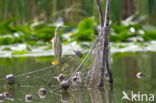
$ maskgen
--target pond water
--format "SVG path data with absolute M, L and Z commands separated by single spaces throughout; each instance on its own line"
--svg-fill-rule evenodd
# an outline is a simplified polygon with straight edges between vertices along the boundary
M 150 94 L 156 95 L 156 83 L 155 79 L 156 75 L 156 53 L 139 52 L 137 53 L 116 53 L 112 55 L 112 63 L 114 82 L 113 87 L 109 87 L 107 84 L 102 90 L 96 89 L 91 89 L 83 88 L 76 90 L 69 90 L 68 92 L 60 91 L 56 92 L 58 93 L 50 93 L 49 91 L 55 88 L 57 88 L 58 82 L 55 80 L 52 81 L 52 84 L 50 88 L 48 85 L 49 77 L 55 76 L 60 70 L 48 70 L 33 74 L 19 77 L 16 78 L 16 83 L 17 84 L 12 87 L 8 86 L 4 80 L 0 80 L 0 93 L 7 92 L 11 94 L 14 99 L 14 101 L 6 100 L 4 102 L 8 103 L 12 102 L 17 103 L 21 103 L 25 102 L 25 95 L 28 94 L 32 94 L 33 98 L 33 103 L 88 103 L 130 103 L 133 101 L 125 100 L 121 100 L 123 95 L 123 91 L 127 93 L 130 98 L 132 92 L 142 95 L 143 94 L 147 94 L 147 97 L 150 97 Z M 8 74 L 12 73 L 16 75 L 36 70 L 42 68 L 50 66 L 52 61 L 53 57 L 47 57 L 25 57 L 15 58 L 17 57 L 11 58 L 0 58 L 0 78 L 4 78 L 6 74 Z M 46 98 L 40 98 L 37 93 L 38 89 L 42 87 L 46 88 L 48 92 L 46 96 Z M 148 78 L 144 78 L 140 79 L 136 78 L 136 74 L 139 72 L 142 72 L 151 76 Z M 144 97 L 144 99 L 141 103 L 147 102 L 145 103 L 152 103 L 149 101 L 146 102 L 146 97 Z

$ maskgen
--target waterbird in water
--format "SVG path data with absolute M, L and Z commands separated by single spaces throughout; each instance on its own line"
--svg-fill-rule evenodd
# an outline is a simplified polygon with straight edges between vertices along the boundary
M 62 50 L 62 46 L 59 32 L 62 28 L 66 28 L 68 26 L 58 26 L 55 31 L 55 35 L 53 39 L 53 45 L 54 49 L 55 59 L 60 63 L 61 62 Z
M 15 84 L 15 78 L 13 74 L 10 74 L 6 75 L 6 80 L 9 85 L 11 85 Z
M 136 77 L 140 79 L 143 78 L 150 77 L 150 76 L 145 74 L 141 72 L 138 72 L 136 75 Z

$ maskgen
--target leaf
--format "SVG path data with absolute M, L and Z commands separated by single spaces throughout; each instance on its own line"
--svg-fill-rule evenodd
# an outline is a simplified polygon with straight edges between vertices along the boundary
M 82 32 L 88 29 L 94 29 L 95 22 L 94 19 L 90 18 L 86 18 L 80 22 L 78 26 L 78 31 L 81 32 Z
M 14 51 L 13 50 L 12 55 L 18 55 L 32 53 L 29 51 Z

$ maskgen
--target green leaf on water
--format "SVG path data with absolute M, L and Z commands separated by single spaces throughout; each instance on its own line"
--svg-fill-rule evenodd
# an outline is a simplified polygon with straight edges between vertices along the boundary
M 26 51 L 14 51 L 13 50 L 12 55 L 17 55 L 28 54 L 32 52 L 28 51 L 24 50 Z

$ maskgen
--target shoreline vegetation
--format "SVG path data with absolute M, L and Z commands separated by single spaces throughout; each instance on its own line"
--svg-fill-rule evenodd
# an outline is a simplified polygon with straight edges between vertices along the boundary
M 39 21 L 34 21 L 33 23 L 25 25 L 14 25 L 14 23 L 15 19 L 11 19 L 4 21 L 0 22 L 0 51 L 1 51 L 0 55 L 6 57 L 8 57 L 14 55 L 32 54 L 38 52 L 39 52 L 40 56 L 44 55 L 43 51 L 48 51 L 54 49 L 51 45 L 51 41 L 54 36 L 54 33 L 56 26 L 64 24 L 65 25 L 69 25 L 62 22 L 64 21 L 59 20 L 53 23 L 46 24 L 45 22 Z M 138 20 L 133 20 L 133 16 L 127 19 L 123 21 L 122 21 L 120 25 L 115 24 L 111 24 L 110 41 L 112 45 L 112 51 L 115 47 L 116 51 L 131 51 L 134 49 L 126 49 L 131 47 L 127 46 L 130 45 L 136 49 L 135 51 L 155 51 L 154 47 L 156 38 L 156 27 L 148 24 L 143 25 L 139 24 Z M 89 17 L 84 19 L 76 26 L 71 26 L 67 29 L 63 31 L 61 31 L 62 33 L 61 34 L 62 44 L 65 45 L 65 50 L 64 54 L 72 54 L 74 49 L 80 49 L 84 48 L 90 43 L 98 36 L 99 28 L 98 22 L 92 17 Z M 66 53 L 67 49 L 71 51 L 70 53 Z M 51 54 L 49 52 L 48 55 L 53 55 L 52 51 Z M 4 56 L 4 54 L 6 54 L 9 56 Z M 118 47 L 119 50 L 117 50 L 116 48 Z M 73 48 L 68 48 L 71 46 Z M 126 45 L 121 45 L 124 44 Z M 18 48 L 15 47 L 17 46 Z

